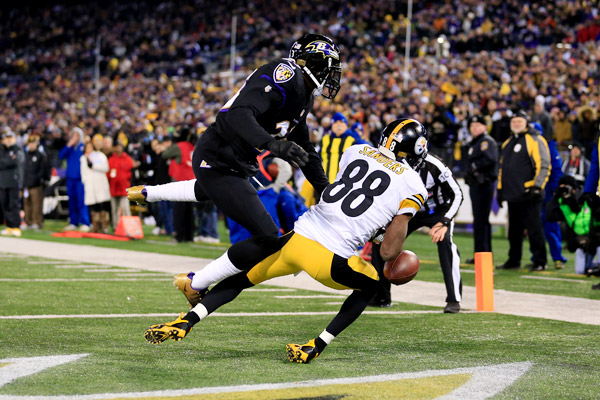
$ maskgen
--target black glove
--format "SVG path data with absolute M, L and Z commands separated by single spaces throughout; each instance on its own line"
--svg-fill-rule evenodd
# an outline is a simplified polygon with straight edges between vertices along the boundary
M 525 195 L 527 199 L 536 200 L 540 200 L 542 197 L 542 189 L 538 187 L 534 186 L 530 187 L 525 189 Z
M 294 167 L 303 167 L 307 163 L 309 159 L 308 154 L 304 149 L 297 144 L 291 141 L 283 140 L 272 140 L 266 144 L 266 148 L 271 151 L 272 155 L 279 157 L 288 162 Z
M 503 192 L 502 190 L 497 190 L 497 202 L 500 208 L 504 207 L 503 206 L 504 199 Z

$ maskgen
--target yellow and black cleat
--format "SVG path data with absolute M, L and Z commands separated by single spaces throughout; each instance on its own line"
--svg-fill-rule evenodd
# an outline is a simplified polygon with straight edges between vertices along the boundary
M 184 315 L 182 312 L 179 317 L 174 321 L 168 323 L 152 325 L 144 332 L 144 338 L 151 343 L 156 344 L 162 343 L 170 338 L 176 341 L 183 339 L 192 329 L 189 325 L 188 321 L 183 319 Z
M 201 291 L 197 291 L 191 287 L 191 284 L 194 273 L 184 273 L 175 275 L 174 286 L 184 294 L 188 302 L 190 309 L 196 306 L 202 299 L 208 291 L 207 289 Z
M 287 357 L 290 362 L 305 363 L 309 363 L 313 359 L 318 357 L 320 353 L 318 351 L 315 344 L 315 339 L 311 339 L 308 343 L 302 345 L 296 344 L 288 344 L 286 347 L 287 353 Z
M 139 204 L 147 204 L 146 198 L 147 194 L 146 190 L 144 185 L 138 185 L 140 186 L 136 186 L 130 187 L 126 189 L 127 195 L 128 200 L 137 202 Z

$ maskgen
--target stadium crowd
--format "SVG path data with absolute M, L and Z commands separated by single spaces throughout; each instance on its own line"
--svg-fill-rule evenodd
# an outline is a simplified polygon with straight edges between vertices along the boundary
M 168 1 L 90 3 L 0 9 L 0 126 L 3 132 L 16 132 L 17 144 L 22 146 L 33 136 L 37 137 L 51 164 L 61 174 L 60 150 L 65 146 L 74 127 L 79 127 L 86 139 L 99 134 L 125 146 L 126 152 L 139 163 L 131 183 L 145 183 L 144 157 L 152 152 L 152 139 L 165 140 L 187 128 L 199 134 L 214 121 L 216 111 L 232 96 L 227 71 L 230 65 L 231 14 L 238 14 L 236 36 L 235 91 L 254 68 L 270 59 L 287 56 L 290 43 L 306 31 L 322 32 L 334 38 L 341 48 L 344 68 L 341 91 L 333 101 L 318 97 L 311 120 L 316 145 L 331 126 L 332 117 L 339 112 L 346 116 L 364 140 L 375 142 L 382 127 L 401 116 L 421 120 L 431 135 L 431 151 L 440 156 L 458 177 L 465 172 L 460 147 L 470 140 L 466 121 L 476 114 L 484 117 L 489 134 L 500 144 L 510 136 L 510 115 L 525 110 L 533 120 L 545 112 L 552 119 L 544 125 L 546 139 L 555 140 L 563 155 L 573 142 L 589 156 L 600 132 L 600 19 L 597 1 L 545 1 L 521 3 L 515 0 L 417 2 L 412 9 L 409 76 L 404 75 L 405 38 L 407 21 L 405 5 L 391 0 L 372 2 L 332 1 L 325 3 L 302 0 L 274 7 L 267 1 L 242 2 Z M 543 110 L 534 110 L 536 101 Z

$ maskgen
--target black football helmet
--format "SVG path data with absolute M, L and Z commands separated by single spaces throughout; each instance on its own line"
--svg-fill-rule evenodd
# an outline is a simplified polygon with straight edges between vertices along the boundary
M 403 159 L 415 170 L 419 169 L 428 152 L 427 145 L 428 145 L 427 132 L 424 126 L 418 120 L 402 118 L 392 122 L 385 127 L 381 134 L 381 138 L 378 150 L 383 154 L 388 157 L 399 161 Z
M 305 74 L 315 85 L 317 95 L 320 94 L 327 98 L 333 99 L 337 94 L 340 88 L 341 68 L 339 49 L 332 39 L 326 36 L 318 34 L 305 34 L 292 45 L 290 50 L 289 57 L 293 59 L 302 69 Z

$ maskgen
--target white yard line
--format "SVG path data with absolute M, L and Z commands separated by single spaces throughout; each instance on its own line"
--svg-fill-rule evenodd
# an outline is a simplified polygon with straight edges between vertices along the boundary
M 95 273 L 114 272 L 142 272 L 139 270 L 125 270 L 121 268 L 94 268 L 90 269 L 84 269 L 84 272 L 89 273 Z
M 308 381 L 302 381 L 231 386 L 227 386 L 145 392 L 108 393 L 85 395 L 31 396 L 0 395 L 0 400 L 16 399 L 41 400 L 92 400 L 126 398 L 145 398 L 156 397 L 165 398 L 200 395 L 223 393 L 237 393 L 237 398 L 243 398 L 239 393 L 283 389 L 298 389 L 298 392 L 304 399 L 309 392 L 302 389 L 315 388 L 332 385 L 349 385 L 406 380 L 455 375 L 469 375 L 470 379 L 464 384 L 454 390 L 450 393 L 439 398 L 445 400 L 477 400 L 490 398 L 501 392 L 511 385 L 528 371 L 534 365 L 528 361 L 518 363 L 491 365 L 485 366 L 423 371 L 392 374 L 328 379 L 315 379 Z
M 30 260 L 29 259 L 28 264 L 40 264 L 44 265 L 59 264 L 66 264 L 67 262 L 63 260 Z M 72 262 L 75 263 L 75 262 L 76 261 Z
M 45 315 L 28 315 L 0 316 L 0 320 L 18 320 L 41 319 L 70 319 L 93 318 L 137 318 L 156 317 L 175 318 L 180 314 L 168 313 L 147 313 L 145 314 L 67 314 Z M 209 315 L 212 317 L 269 317 L 292 316 L 336 315 L 339 311 L 325 311 L 319 312 L 315 311 L 299 312 L 251 312 L 223 313 L 215 312 Z M 372 315 L 399 315 L 422 314 L 439 314 L 443 311 L 412 310 L 414 311 L 365 311 L 361 314 Z

